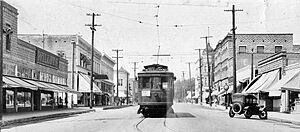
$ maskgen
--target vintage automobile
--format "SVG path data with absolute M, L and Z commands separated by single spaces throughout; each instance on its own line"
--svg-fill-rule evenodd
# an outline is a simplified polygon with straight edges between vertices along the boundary
M 230 106 L 229 115 L 232 119 L 235 115 L 236 114 L 240 114 L 238 115 L 245 114 L 243 115 L 247 118 L 251 118 L 252 115 L 258 115 L 260 119 L 267 119 L 267 111 L 265 107 L 261 105 L 258 105 L 257 100 L 257 99 L 254 95 L 241 93 L 234 93 L 236 94 L 232 94 L 232 103 Z

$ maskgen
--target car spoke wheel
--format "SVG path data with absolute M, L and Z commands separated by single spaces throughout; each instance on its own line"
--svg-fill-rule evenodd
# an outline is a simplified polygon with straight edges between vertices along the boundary
M 235 114 L 232 109 L 231 107 L 229 111 L 229 115 L 232 119 L 235 115 Z
M 247 110 L 244 114 L 244 115 L 247 119 L 251 118 L 252 114 Z
M 267 119 L 267 111 L 265 109 L 263 112 L 262 110 L 259 114 L 259 118 L 262 119 Z

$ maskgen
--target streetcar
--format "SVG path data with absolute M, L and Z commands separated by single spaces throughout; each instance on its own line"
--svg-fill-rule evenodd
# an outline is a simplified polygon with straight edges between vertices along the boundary
M 176 79 L 173 72 L 168 71 L 168 67 L 163 65 L 157 64 L 153 64 L 151 65 L 144 66 L 144 67 L 143 71 L 138 73 L 138 105 L 140 106 L 137 113 L 139 114 L 141 113 L 145 117 L 159 116 L 163 116 L 170 112 L 172 113 L 174 112 L 172 108 L 174 95 L 174 82 Z

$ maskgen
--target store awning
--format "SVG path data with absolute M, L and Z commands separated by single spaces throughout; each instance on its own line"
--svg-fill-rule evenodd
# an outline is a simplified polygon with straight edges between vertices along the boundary
M 6 78 L 6 77 L 3 76 L 3 83 L 7 84 L 6 85 L 2 87 L 8 88 L 11 87 L 11 88 L 14 87 L 20 87 L 20 84 L 17 83 L 11 80 Z
M 79 92 L 91 92 L 90 87 L 90 77 L 87 75 L 79 73 L 79 83 L 78 81 L 79 85 Z M 93 84 L 93 92 L 98 93 L 102 93 L 102 92 L 98 86 L 94 83 Z
M 291 79 L 282 86 L 281 89 L 295 91 L 300 92 L 300 72 L 298 72 L 298 73 L 294 75 Z
M 242 93 L 254 93 L 263 92 L 267 92 L 268 87 L 269 88 L 273 85 L 278 81 L 279 70 L 275 70 L 270 72 L 269 72 L 262 75 L 252 86 L 248 87 L 245 88 Z
M 62 91 L 62 90 L 55 87 L 51 85 L 49 84 L 51 83 L 47 83 L 33 80 L 23 79 L 25 81 L 32 84 L 37 86 L 39 89 L 47 91 L 51 91 L 58 92 Z
M 21 87 L 28 88 L 32 90 L 36 90 L 39 88 L 35 85 L 33 85 L 31 84 L 26 82 L 19 78 L 6 76 L 3 76 L 3 79 L 4 83 L 8 84 L 9 86 L 12 85 L 14 87 Z

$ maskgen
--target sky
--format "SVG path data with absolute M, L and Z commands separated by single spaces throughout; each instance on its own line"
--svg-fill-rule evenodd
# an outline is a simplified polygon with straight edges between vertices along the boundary
M 204 36 L 214 36 L 208 40 L 214 49 L 217 42 L 225 37 L 232 27 L 232 13 L 223 11 L 232 8 L 233 3 L 237 9 L 241 9 L 244 11 L 236 12 L 236 24 L 237 28 L 236 33 L 294 33 L 294 44 L 300 44 L 300 0 L 199 0 L 4 0 L 18 9 L 18 33 L 25 34 L 80 34 L 87 42 L 91 42 L 91 29 L 84 24 L 90 24 L 93 19 L 85 14 L 90 13 L 96 13 L 101 15 L 95 17 L 95 24 L 102 25 L 96 27 L 95 38 L 95 46 L 98 50 L 107 54 L 112 57 L 116 57 L 116 52 L 111 51 L 114 49 L 123 49 L 120 53 L 119 66 L 123 66 L 133 77 L 133 62 L 137 62 L 137 71 L 141 71 L 144 65 L 154 64 L 157 63 L 157 57 L 153 56 L 159 52 L 161 54 L 170 54 L 171 56 L 159 57 L 158 63 L 169 66 L 169 70 L 174 72 L 177 78 L 182 78 L 182 72 L 185 72 L 185 78 L 188 78 L 189 68 L 187 63 L 191 61 L 191 76 L 195 77 L 196 62 L 198 58 L 198 51 L 194 50 L 198 48 L 205 49 L 205 40 L 200 38 Z M 154 16 L 158 14 L 158 18 Z

